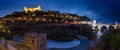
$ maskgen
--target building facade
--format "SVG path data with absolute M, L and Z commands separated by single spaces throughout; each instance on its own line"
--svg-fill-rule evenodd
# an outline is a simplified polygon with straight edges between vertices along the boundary
M 31 49 L 29 50 L 46 50 L 46 45 L 47 37 L 45 33 L 26 33 L 25 36 L 24 44 L 28 47 Z
M 30 8 L 24 7 L 24 10 L 27 14 L 28 11 L 32 12 L 37 11 L 41 11 L 41 7 L 40 6 L 36 6 L 38 7 Z

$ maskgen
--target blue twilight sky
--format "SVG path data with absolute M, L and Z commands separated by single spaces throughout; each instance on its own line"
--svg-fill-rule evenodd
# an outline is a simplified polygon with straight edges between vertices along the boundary
M 23 11 L 23 7 L 25 6 L 30 7 L 34 7 L 38 5 L 40 5 L 43 10 L 51 10 L 70 13 L 76 14 L 75 13 L 79 15 L 83 15 L 88 16 L 91 20 L 95 19 L 99 22 L 112 23 L 116 21 L 120 22 L 120 0 L 0 0 L 0 17 L 2 17 L 8 14 L 10 14 L 15 11 Z

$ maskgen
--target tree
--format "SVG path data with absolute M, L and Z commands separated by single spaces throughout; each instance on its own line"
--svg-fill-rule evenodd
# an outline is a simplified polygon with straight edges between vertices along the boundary
M 4 36 L 4 34 L 1 30 L 0 33 L 0 38 Z
M 13 36 L 13 35 L 9 33 L 5 33 L 1 31 L 0 32 L 0 39 L 2 37 L 8 40 L 12 40 Z
M 111 36 L 111 40 L 109 41 L 107 45 L 113 50 L 118 50 L 120 47 L 120 33 L 118 33 L 116 34 Z
M 10 34 L 6 33 L 6 35 L 4 35 L 4 38 L 8 40 L 12 40 L 13 36 L 14 35 Z
M 70 32 L 66 30 L 62 31 L 53 31 L 51 35 L 51 39 L 53 40 L 60 41 L 64 41 L 62 42 L 66 41 L 70 41 L 74 39 L 73 34 Z
M 109 26 L 108 33 L 104 35 L 104 42 L 105 46 L 103 47 L 113 50 L 119 50 L 120 48 L 120 32 L 117 31 L 119 30 L 116 30 L 113 26 Z
M 82 24 L 81 26 L 80 24 L 80 34 L 84 35 L 85 36 L 90 39 L 93 35 L 93 29 L 91 28 L 92 27 L 86 24 Z

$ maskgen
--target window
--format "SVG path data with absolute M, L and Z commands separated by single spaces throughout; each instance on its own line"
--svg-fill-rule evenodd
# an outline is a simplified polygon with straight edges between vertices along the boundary
M 32 40 L 32 43 L 34 43 L 34 40 Z
M 39 21 L 39 18 L 36 18 L 36 21 Z
M 45 21 L 47 20 L 43 18 L 42 20 Z

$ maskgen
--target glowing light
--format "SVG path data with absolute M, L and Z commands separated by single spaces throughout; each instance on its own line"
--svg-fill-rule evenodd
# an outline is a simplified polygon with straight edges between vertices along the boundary
M 20 16 L 18 19 L 21 20 Z
M 64 16 L 67 18 L 68 18 L 68 16 Z
M 44 15 L 42 16 L 46 16 L 48 15 Z
M 74 17 L 74 19 L 77 19 L 77 17 Z
M 32 14 L 32 16 L 35 16 L 35 14 Z
M 22 18 L 25 20 L 27 20 L 27 18 Z
M 29 18 L 29 20 L 32 20 L 32 18 Z
M 43 18 L 42 20 L 45 21 L 47 20 Z
M 58 20 L 55 20 L 55 22 L 58 22 Z
M 68 21 L 65 21 L 65 23 L 68 23 Z
M 92 24 L 94 28 L 96 25 L 96 20 L 93 20 L 93 24 Z
M 55 16 L 53 15 L 52 15 L 50 16 Z
M 37 18 L 36 17 L 36 21 L 39 21 L 41 19 Z

